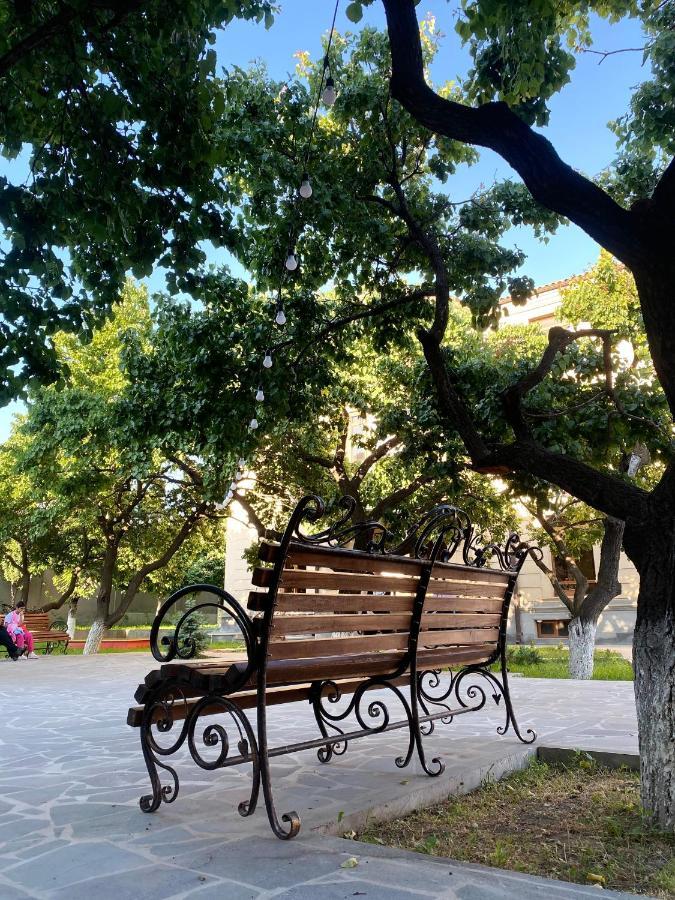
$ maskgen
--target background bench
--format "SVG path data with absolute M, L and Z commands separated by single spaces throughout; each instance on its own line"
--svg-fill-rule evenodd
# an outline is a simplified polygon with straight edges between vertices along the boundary
M 28 612 L 23 615 L 27 631 L 32 632 L 36 649 L 42 649 L 44 653 L 49 654 L 61 644 L 64 653 L 66 653 L 70 639 L 69 635 L 57 626 L 50 626 L 48 613 Z
M 501 733 L 512 727 L 521 741 L 534 741 L 534 733 L 521 734 L 515 721 L 508 688 L 505 654 L 508 609 L 519 570 L 528 550 L 512 535 L 504 546 L 477 547 L 473 526 L 464 512 L 448 506 L 434 507 L 399 547 L 386 551 L 387 531 L 377 523 L 349 526 L 350 503 L 341 521 L 317 535 L 304 535 L 299 526 L 309 512 L 314 519 L 324 509 L 320 499 L 309 497 L 299 503 L 280 542 L 260 545 L 261 566 L 252 573 L 256 589 L 249 597 L 250 617 L 232 597 L 216 587 L 201 585 L 182 589 L 166 601 L 153 625 L 151 644 L 155 657 L 167 662 L 147 676 L 134 695 L 139 705 L 129 709 L 128 724 L 141 729 L 141 742 L 154 792 L 140 801 L 144 810 L 155 811 L 161 802 L 176 799 L 179 778 L 165 760 L 187 740 L 192 758 L 205 769 L 248 763 L 253 767 L 252 795 L 239 812 L 252 814 L 262 782 L 270 825 L 279 837 L 292 837 L 301 825 L 296 812 L 278 818 L 272 798 L 269 758 L 314 747 L 323 763 L 346 751 L 350 741 L 397 728 L 407 737 L 397 765 L 406 767 L 415 752 L 429 776 L 443 772 L 441 760 L 426 761 L 423 738 L 433 730 L 436 721 L 481 709 L 489 696 L 504 702 L 505 720 Z M 212 604 L 232 615 L 242 631 L 247 655 L 239 661 L 189 659 L 193 649 L 181 634 L 182 625 L 194 610 Z M 310 701 L 320 735 L 280 749 L 268 747 L 266 706 L 300 700 Z M 159 627 L 164 616 L 187 592 L 210 591 L 213 598 L 184 613 L 173 636 L 158 644 Z M 239 730 L 238 752 L 233 755 L 222 724 L 206 728 L 203 742 L 216 756 L 206 759 L 194 740 L 197 719 L 219 714 L 229 717 Z M 245 714 L 245 709 L 256 709 L 256 735 Z M 162 786 L 156 766 L 170 775 L 171 783 Z M 499 659 L 501 680 L 488 668 Z M 455 669 L 447 681 L 441 680 L 439 671 Z M 366 550 L 353 550 L 343 545 L 355 541 Z M 485 686 L 478 686 L 467 676 L 479 675 Z M 444 561 L 459 555 L 463 562 Z M 182 721 L 177 737 L 173 725 Z M 370 693 L 383 690 L 385 698 Z

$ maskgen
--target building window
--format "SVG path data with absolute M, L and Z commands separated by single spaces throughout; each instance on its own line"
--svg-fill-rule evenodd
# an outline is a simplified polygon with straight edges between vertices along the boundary
M 555 620 L 545 620 L 536 622 L 537 630 L 537 636 L 540 638 L 564 638 L 568 637 L 568 624 L 569 620 L 565 619 L 557 619 Z

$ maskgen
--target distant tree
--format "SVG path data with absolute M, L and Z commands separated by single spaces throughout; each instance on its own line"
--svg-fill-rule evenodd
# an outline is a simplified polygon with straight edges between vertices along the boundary
M 35 389 L 19 432 L 26 445 L 22 463 L 23 471 L 37 490 L 67 501 L 70 516 L 75 516 L 91 547 L 91 565 L 95 565 L 96 591 L 96 613 L 85 647 L 85 653 L 97 652 L 104 630 L 122 619 L 144 581 L 167 565 L 204 523 L 219 516 L 217 500 L 223 497 L 222 466 L 218 475 L 206 470 L 207 462 L 183 451 L 140 438 L 126 392 L 129 381 L 122 364 L 125 339 L 149 348 L 152 326 L 146 293 L 128 284 L 111 320 L 102 326 L 85 345 L 72 335 L 57 335 L 56 348 L 68 377 L 57 385 Z M 51 534 L 52 541 L 59 523 L 53 520 Z M 113 588 L 120 593 L 115 604 Z
M 137 278 L 149 274 L 157 264 L 165 267 L 171 287 L 190 293 L 195 271 L 206 260 L 202 242 L 236 247 L 228 185 L 213 154 L 213 135 L 225 103 L 220 80 L 216 76 L 215 33 L 237 17 L 272 23 L 272 3 L 267 0 L 167 0 L 100 0 L 96 3 L 35 1 L 0 4 L 0 151 L 7 158 L 26 158 L 0 178 L 0 219 L 5 239 L 0 250 L 0 312 L 2 316 L 0 356 L 0 403 L 20 393 L 34 378 L 54 380 L 59 366 L 50 336 L 65 329 L 88 335 L 118 298 L 130 269 Z

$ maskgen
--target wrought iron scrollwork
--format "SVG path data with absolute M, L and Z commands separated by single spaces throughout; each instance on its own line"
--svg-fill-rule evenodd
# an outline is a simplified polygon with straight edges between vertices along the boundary
M 320 761 L 327 764 L 334 755 L 343 755 L 348 748 L 349 738 L 337 723 L 344 723 L 352 714 L 363 733 L 376 734 L 390 729 L 391 721 L 391 713 L 383 697 L 369 698 L 368 691 L 379 689 L 389 690 L 401 704 L 405 714 L 405 721 L 408 731 L 408 745 L 405 753 L 395 759 L 396 767 L 405 768 L 411 760 L 415 744 L 412 713 L 410 705 L 401 690 L 384 677 L 374 677 L 364 680 L 358 687 L 345 707 L 340 710 L 332 710 L 331 706 L 337 706 L 342 698 L 341 690 L 338 684 L 331 680 L 316 682 L 313 686 L 310 699 L 317 724 L 323 736 L 333 738 L 344 735 L 344 739 L 337 742 L 333 741 L 318 749 L 317 754 Z
M 256 658 L 257 636 L 254 622 L 234 597 L 219 587 L 207 584 L 196 584 L 183 587 L 172 594 L 161 607 L 153 622 L 150 638 L 150 648 L 154 658 L 161 662 L 168 662 L 176 658 L 183 660 L 193 658 L 198 650 L 193 636 L 185 631 L 185 625 L 194 614 L 206 609 L 220 610 L 233 619 L 239 630 L 244 643 L 248 661 L 248 665 L 240 680 L 242 685 L 247 681 L 254 667 Z M 210 599 L 202 599 L 181 614 L 172 634 L 160 636 L 160 630 L 164 622 L 182 598 L 192 594 L 206 596 Z M 234 685 L 233 690 L 237 689 L 238 685 Z
M 342 496 L 337 505 L 344 511 L 338 520 L 322 531 L 314 534 L 306 534 L 300 529 L 301 520 L 296 524 L 292 537 L 303 543 L 314 545 L 322 544 L 331 547 L 345 547 L 356 541 L 363 543 L 365 552 L 383 554 L 387 552 L 386 543 L 392 536 L 386 527 L 375 520 L 348 525 L 356 508 L 356 500 L 350 496 Z M 304 517 L 314 522 L 325 515 L 325 502 L 315 494 L 303 499 L 313 501 Z
M 504 707 L 505 719 L 504 724 L 497 727 L 497 733 L 504 736 L 511 726 L 521 743 L 531 744 L 536 738 L 536 734 L 531 728 L 525 729 L 525 737 L 518 726 L 513 708 L 510 693 L 505 658 L 502 656 L 502 666 L 501 679 L 488 669 L 481 665 L 468 666 L 457 672 L 452 680 L 452 691 L 456 700 L 462 708 L 466 708 L 470 706 L 472 710 L 478 710 L 484 707 L 489 696 L 498 707 L 504 700 Z M 470 676 L 475 676 L 484 679 L 484 684 L 474 681 L 469 681 L 465 686 L 464 681 Z
M 179 779 L 176 771 L 165 759 L 177 753 L 186 742 L 192 760 L 202 769 L 211 770 L 250 761 L 252 765 L 252 783 L 250 797 L 238 806 L 241 816 L 251 815 L 256 808 L 260 787 L 260 768 L 258 746 L 255 735 L 247 718 L 241 709 L 228 698 L 218 694 L 208 695 L 191 704 L 184 684 L 162 685 L 146 702 L 141 730 L 141 744 L 152 787 L 152 794 L 141 797 L 140 806 L 144 812 L 154 812 L 161 804 L 174 802 L 179 793 Z M 215 758 L 209 759 L 198 743 L 197 732 L 201 718 L 223 715 L 235 726 L 237 755 L 235 759 L 231 752 L 232 746 L 226 726 L 219 722 L 211 722 L 205 725 L 201 734 L 202 748 L 217 750 Z M 172 739 L 168 744 L 161 741 L 160 736 L 172 733 Z M 161 772 L 167 773 L 170 779 L 169 784 L 162 784 Z M 176 736 L 173 728 L 179 721 L 180 725 Z

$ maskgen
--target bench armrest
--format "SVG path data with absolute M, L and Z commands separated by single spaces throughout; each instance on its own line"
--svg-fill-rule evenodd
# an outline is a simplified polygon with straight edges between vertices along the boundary
M 201 610 L 209 608 L 221 610 L 236 623 L 245 644 L 247 656 L 246 679 L 250 675 L 257 661 L 258 638 L 255 623 L 236 599 L 230 594 L 217 586 L 208 584 L 196 584 L 183 587 L 172 594 L 164 603 L 156 615 L 152 625 L 150 637 L 150 648 L 154 658 L 161 662 L 169 662 L 175 658 L 188 659 L 194 657 L 197 651 L 196 641 L 185 630 L 185 625 L 190 617 Z M 175 626 L 173 633 L 160 637 L 160 629 L 164 621 L 179 601 L 188 594 L 202 595 L 198 602 L 182 613 Z

